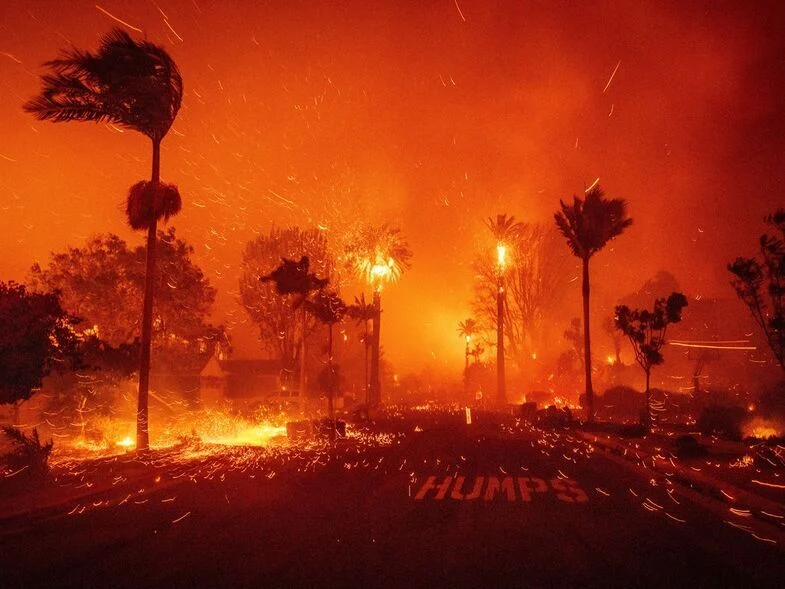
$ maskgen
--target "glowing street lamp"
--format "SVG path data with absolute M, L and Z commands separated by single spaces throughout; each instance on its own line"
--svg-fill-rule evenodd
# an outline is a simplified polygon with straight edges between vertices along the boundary
M 477 332 L 477 323 L 473 318 L 469 318 L 458 323 L 458 335 L 465 337 L 465 363 L 464 376 L 465 392 L 468 397 L 469 390 L 469 364 L 470 346 L 472 335 Z
M 522 227 L 522 223 L 516 223 L 514 217 L 503 214 L 498 214 L 495 219 L 491 217 L 486 220 L 486 226 L 490 229 L 496 240 L 497 260 L 497 386 L 497 403 L 500 407 L 506 405 L 506 385 L 504 359 L 504 308 L 505 298 L 504 275 L 509 261 L 507 257 L 507 244 L 518 236 Z
M 504 358 L 504 304 L 505 300 L 504 275 L 506 264 L 506 245 L 500 241 L 497 245 L 497 399 L 500 404 L 506 401 L 506 384 Z
M 380 295 L 383 285 L 388 282 L 394 282 L 400 275 L 400 269 L 396 269 L 395 261 L 391 258 L 385 259 L 377 249 L 373 264 L 369 258 L 362 263 L 366 268 L 366 279 L 373 290 L 373 323 L 371 357 L 370 396 L 372 405 L 378 405 L 381 401 L 380 362 L 380 318 L 381 308 Z
M 371 405 L 378 405 L 381 401 L 381 387 L 379 370 L 380 352 L 380 294 L 384 284 L 395 282 L 409 266 L 409 261 L 412 255 L 408 245 L 399 228 L 384 224 L 380 226 L 367 226 L 361 229 L 356 239 L 349 243 L 347 259 L 354 272 L 368 283 L 373 290 L 373 309 L 371 349 L 371 365 L 369 389 L 369 400 Z
M 500 242 L 501 243 L 497 243 L 497 262 L 500 273 L 504 272 L 506 264 L 506 249 L 507 249 L 505 244 Z

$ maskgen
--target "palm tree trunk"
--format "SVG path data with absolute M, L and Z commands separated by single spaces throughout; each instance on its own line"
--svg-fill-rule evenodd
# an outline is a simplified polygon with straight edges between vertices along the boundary
M 140 365 L 137 422 L 137 435 L 136 446 L 137 450 L 145 451 L 149 449 L 149 414 L 148 407 L 152 330 L 155 271 L 157 236 L 157 223 L 154 219 L 148 228 L 146 251 L 146 268 L 142 326 L 142 336 L 140 356 Z M 153 140 L 153 151 L 151 183 L 158 184 L 160 176 L 160 140 Z
M 468 401 L 469 389 L 469 355 L 470 351 L 469 346 L 469 341 L 467 338 L 465 346 L 465 358 L 464 381 L 464 389 L 465 395 Z
M 307 318 L 305 305 L 303 303 L 301 312 L 302 316 L 302 334 L 301 339 L 300 362 L 299 387 L 299 395 L 301 403 L 305 403 L 306 389 L 307 385 L 306 370 L 306 331 L 307 323 L 306 325 Z
M 646 380 L 645 399 L 646 403 L 645 412 L 644 426 L 647 431 L 651 431 L 652 419 L 651 405 L 650 380 L 650 370 L 646 370 Z
M 504 358 L 504 287 L 503 280 L 500 276 L 497 283 L 497 399 L 496 397 L 497 404 L 501 409 L 506 403 L 506 384 Z
M 329 437 L 330 441 L 335 441 L 335 436 L 334 408 L 333 389 L 333 381 L 332 377 L 333 365 L 332 361 L 333 355 L 333 323 L 328 323 L 328 348 L 327 379 L 328 399 L 329 433 Z
M 368 321 L 366 318 L 364 321 L 365 332 L 363 344 L 364 346 L 364 391 L 366 408 L 368 407 L 370 402 L 369 391 L 369 371 L 368 367 L 369 355 L 369 347 L 370 343 L 369 340 Z
M 370 392 L 371 406 L 378 406 L 381 402 L 380 377 L 379 373 L 380 369 L 380 315 L 381 311 L 380 302 L 380 294 L 378 290 L 374 290 L 373 299 L 374 312 L 372 326 L 372 341 L 371 358 L 370 381 Z
M 583 262 L 582 289 L 583 303 L 584 327 L 584 347 L 585 385 L 585 389 L 587 408 L 587 418 L 590 423 L 594 420 L 594 394 L 592 386 L 591 367 L 590 325 L 590 308 L 589 257 L 584 257 Z

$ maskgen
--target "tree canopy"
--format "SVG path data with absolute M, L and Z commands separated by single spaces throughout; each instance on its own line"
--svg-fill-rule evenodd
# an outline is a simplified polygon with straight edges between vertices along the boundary
M 31 283 L 38 290 L 58 290 L 61 294 L 63 307 L 83 320 L 82 328 L 114 347 L 131 344 L 141 335 L 140 309 L 145 279 L 145 247 L 129 248 L 125 241 L 112 234 L 99 234 L 89 239 L 85 245 L 52 254 L 48 266 L 34 265 L 31 272 Z M 212 347 L 222 337 L 221 330 L 205 323 L 217 293 L 192 259 L 193 247 L 177 237 L 174 227 L 158 232 L 158 250 L 159 270 L 156 274 L 156 302 L 153 321 L 153 345 L 157 352 L 156 361 L 174 360 L 170 354 L 190 353 Z
M 627 216 L 627 205 L 625 199 L 607 199 L 599 186 L 595 186 L 587 192 L 584 199 L 574 196 L 572 206 L 561 201 L 561 210 L 555 214 L 556 225 L 565 238 L 570 249 L 575 256 L 584 259 L 588 259 L 603 248 L 611 240 L 620 235 L 632 224 L 632 219 Z
M 0 377 L 0 404 L 7 404 L 28 399 L 36 388 L 41 386 L 42 379 L 54 368 L 62 369 L 81 366 L 79 343 L 75 330 L 78 320 L 64 310 L 56 293 L 46 293 L 28 292 L 25 286 L 12 282 L 6 283 L 0 282 Z
M 517 223 L 514 231 L 506 232 L 507 256 L 505 311 L 505 338 L 513 357 L 522 358 L 543 348 L 546 333 L 545 326 L 563 300 L 570 280 L 569 268 L 571 258 L 561 245 L 557 231 L 540 225 Z M 477 256 L 473 264 L 476 274 L 472 307 L 478 323 L 477 332 L 488 332 L 495 328 L 496 321 L 497 271 L 497 252 L 488 250 Z
M 615 308 L 616 316 L 615 320 L 617 328 L 628 337 L 635 353 L 636 360 L 648 374 L 653 366 L 661 364 L 663 360 L 661 349 L 664 344 L 667 327 L 671 324 L 680 322 L 683 308 L 688 305 L 685 295 L 678 292 L 672 292 L 667 299 L 661 298 L 656 300 L 652 311 L 633 309 L 621 304 Z
M 785 370 L 785 209 L 781 209 L 766 217 L 766 222 L 780 232 L 780 236 L 767 234 L 762 234 L 759 240 L 760 259 L 739 257 L 732 263 L 728 265 L 728 269 L 734 276 L 731 284 L 739 297 L 747 306 L 756 322 L 761 328 L 772 351 L 780 366 Z
M 39 119 L 57 122 L 80 121 L 108 122 L 140 132 L 154 140 L 161 140 L 170 128 L 180 108 L 183 91 L 183 82 L 175 62 L 163 48 L 146 41 L 137 42 L 124 30 L 116 28 L 103 37 L 98 51 L 94 53 L 73 48 L 63 52 L 59 58 L 44 63 L 52 72 L 42 77 L 43 87 L 41 94 L 25 104 L 23 109 L 36 115 Z
M 307 256 L 308 265 L 305 274 L 311 273 L 316 276 L 327 277 L 332 273 L 333 263 L 328 253 L 327 241 L 323 233 L 316 229 L 303 230 L 297 227 L 290 227 L 285 229 L 273 228 L 268 235 L 262 235 L 247 243 L 244 251 L 240 279 L 240 301 L 251 319 L 258 327 L 262 346 L 272 356 L 280 360 L 285 367 L 292 367 L 296 362 L 302 336 L 302 322 L 297 319 L 291 297 L 300 297 L 295 288 L 283 296 L 277 292 L 277 283 L 274 279 L 266 281 L 259 280 L 282 267 L 282 260 L 287 259 L 295 266 L 292 271 L 296 283 L 298 261 Z M 317 322 L 309 316 L 306 320 L 306 335 L 314 330 Z M 287 271 L 284 267 L 282 278 L 286 278 Z M 288 290 L 285 279 L 284 288 Z

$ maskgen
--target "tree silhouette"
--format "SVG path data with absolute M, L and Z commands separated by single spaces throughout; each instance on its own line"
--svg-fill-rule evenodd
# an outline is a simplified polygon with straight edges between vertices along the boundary
M 680 322 L 683 308 L 687 306 L 687 299 L 682 293 L 674 292 L 666 299 L 662 298 L 655 300 L 653 311 L 632 309 L 624 305 L 615 306 L 615 322 L 618 329 L 627 336 L 633 348 L 636 360 L 643 369 L 646 375 L 646 426 L 650 427 L 652 420 L 652 406 L 650 392 L 650 375 L 652 367 L 663 363 L 664 359 L 661 353 L 661 349 L 664 344 L 667 328 L 670 324 Z
M 458 323 L 458 335 L 465 340 L 465 368 L 464 372 L 465 378 L 468 374 L 470 349 L 470 340 L 478 331 L 478 324 L 476 320 L 472 318 L 467 318 L 467 319 Z
M 331 422 L 330 431 L 331 440 L 335 437 L 334 410 L 334 392 L 333 345 L 333 326 L 342 321 L 347 312 L 347 307 L 343 300 L 335 292 L 319 289 L 312 300 L 306 300 L 304 304 L 307 310 L 315 316 L 317 320 L 328 326 L 328 350 L 327 373 L 328 413 Z
M 31 270 L 30 283 L 38 291 L 59 291 L 63 308 L 82 319 L 85 327 L 111 346 L 129 345 L 139 341 L 140 319 L 136 303 L 144 295 L 145 283 L 146 251 L 143 244 L 131 249 L 127 243 L 114 234 L 98 234 L 88 239 L 84 245 L 52 253 L 47 265 L 34 264 Z M 205 323 L 216 297 L 216 290 L 193 260 L 193 247 L 178 237 L 173 226 L 164 231 L 158 231 L 157 241 L 156 302 L 154 309 L 151 343 L 154 355 L 152 369 L 162 365 L 199 371 L 205 354 L 211 355 L 215 342 L 226 339 L 221 329 Z
M 582 284 L 584 339 L 584 362 L 588 421 L 594 421 L 594 393 L 592 388 L 590 326 L 590 296 L 589 263 L 592 256 L 603 248 L 609 241 L 623 233 L 633 222 L 627 215 L 626 201 L 622 199 L 606 199 L 603 192 L 598 185 L 587 192 L 583 200 L 574 195 L 572 206 L 560 201 L 561 211 L 554 214 L 557 227 L 564 237 L 572 253 L 582 261 Z
M 283 257 L 281 265 L 268 274 L 259 278 L 263 282 L 271 281 L 275 283 L 276 291 L 281 295 L 297 295 L 294 304 L 295 309 L 306 299 L 311 292 L 320 290 L 329 283 L 329 279 L 320 279 L 313 273 L 308 273 L 310 262 L 308 256 L 302 256 L 298 262 Z
M 559 306 L 567 290 L 571 257 L 563 247 L 561 236 L 555 227 L 547 227 L 537 224 L 523 224 L 508 241 L 508 267 L 505 275 L 504 294 L 504 322 L 505 356 L 519 359 L 522 363 L 534 353 L 545 348 L 548 333 L 545 328 L 547 316 Z M 475 282 L 472 309 L 479 323 L 489 330 L 497 324 L 498 271 L 498 252 L 486 250 L 476 256 L 473 265 L 477 278 Z
M 308 301 L 309 295 L 313 292 L 321 293 L 323 288 L 329 283 L 329 279 L 320 279 L 314 274 L 309 272 L 309 257 L 304 255 L 297 262 L 283 257 L 281 264 L 269 274 L 260 277 L 260 282 L 274 282 L 277 293 L 282 296 L 293 295 L 292 309 L 296 309 Z M 300 395 L 304 397 L 306 380 L 305 365 L 305 341 L 307 328 L 306 324 L 307 320 L 306 313 L 308 309 L 305 304 L 302 308 L 302 346 L 300 356 Z
M 26 103 L 23 108 L 41 120 L 57 122 L 81 121 L 108 122 L 142 133 L 152 141 L 152 169 L 150 182 L 138 182 L 130 189 L 126 209 L 129 223 L 133 229 L 147 229 L 146 283 L 143 310 L 136 444 L 137 450 L 147 450 L 149 446 L 148 415 L 148 397 L 155 275 L 157 221 L 166 219 L 180 211 L 181 199 L 176 186 L 160 183 L 160 144 L 170 129 L 180 108 L 183 91 L 182 78 L 174 61 L 163 48 L 146 41 L 135 42 L 124 30 L 115 29 L 103 37 L 97 54 L 76 49 L 64 52 L 60 58 L 44 63 L 52 72 L 42 76 L 43 86 L 41 94 Z
M 748 307 L 754 319 L 761 328 L 771 349 L 781 368 L 785 369 L 785 209 L 780 209 L 765 218 L 768 224 L 779 230 L 781 236 L 762 234 L 759 241 L 761 259 L 739 257 L 732 263 L 728 265 L 728 270 L 736 276 L 731 283 L 738 296 Z
M 282 269 L 284 280 L 280 287 L 292 293 L 281 297 L 275 280 L 259 280 L 263 276 L 270 276 L 272 269 L 281 267 L 282 258 L 292 261 L 291 272 L 295 281 L 303 279 L 303 273 L 297 270 L 297 263 L 304 265 L 303 256 L 308 258 L 308 269 L 304 274 L 306 278 L 310 272 L 329 277 L 332 271 L 332 261 L 328 253 L 328 245 L 323 233 L 316 229 L 303 230 L 297 227 L 289 227 L 284 229 L 274 228 L 268 234 L 259 236 L 247 243 L 244 250 L 239 281 L 240 301 L 251 319 L 258 327 L 261 342 L 267 352 L 280 361 L 283 369 L 293 374 L 300 365 L 300 395 L 306 396 L 305 359 L 307 338 L 316 328 L 316 320 L 301 307 L 303 296 L 296 291 L 308 291 L 308 284 L 285 284 L 287 271 Z
M 83 364 L 74 326 L 78 323 L 78 319 L 68 314 L 61 306 L 57 293 L 29 293 L 23 284 L 0 282 L 0 380 L 0 404 L 11 404 L 28 399 L 36 388 L 40 387 L 42 379 L 54 368 L 78 368 Z
M 495 219 L 491 217 L 487 218 L 486 224 L 496 240 L 497 253 L 496 276 L 496 304 L 497 312 L 496 316 L 497 338 L 497 387 L 496 402 L 500 406 L 506 403 L 505 356 L 504 347 L 504 324 L 506 303 L 504 277 L 506 269 L 506 257 L 507 249 L 511 247 L 512 243 L 522 230 L 524 226 L 522 223 L 516 222 L 514 216 L 508 216 L 504 214 L 498 214 Z
M 362 341 L 364 348 L 364 382 L 365 402 L 367 406 L 369 402 L 368 361 L 369 352 L 372 343 L 369 336 L 368 322 L 373 320 L 375 316 L 375 306 L 366 302 L 363 292 L 358 299 L 356 296 L 352 305 L 348 307 L 347 312 L 350 317 L 354 318 L 357 323 L 362 323 L 364 329 L 364 333 Z

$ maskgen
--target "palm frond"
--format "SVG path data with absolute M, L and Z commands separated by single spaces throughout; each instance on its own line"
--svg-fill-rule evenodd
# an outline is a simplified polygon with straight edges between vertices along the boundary
M 596 185 L 587 194 L 583 200 L 575 196 L 572 206 L 560 201 L 561 211 L 556 213 L 554 217 L 557 227 L 565 238 L 570 249 L 575 256 L 582 258 L 589 258 L 604 247 L 609 241 L 622 234 L 632 223 L 632 219 L 627 216 L 627 205 L 625 199 L 606 199 L 601 188 Z
M 180 108 L 183 90 L 182 79 L 175 63 L 164 49 L 146 41 L 136 42 L 124 31 L 116 28 L 103 38 L 97 53 L 75 50 L 64 51 L 60 58 L 44 63 L 52 72 L 42 76 L 43 87 L 40 95 L 25 103 L 23 108 L 40 119 L 56 122 L 81 121 L 110 122 L 142 133 L 159 142 L 169 130 Z
M 513 241 L 525 228 L 525 224 L 520 222 L 516 222 L 514 216 L 505 214 L 498 214 L 495 219 L 489 216 L 485 221 L 485 223 L 497 241 Z
M 139 230 L 146 229 L 153 223 L 162 219 L 166 221 L 180 211 L 182 202 L 177 185 L 158 182 L 140 181 L 132 186 L 129 192 L 126 204 L 126 212 L 129 224 L 132 229 Z

